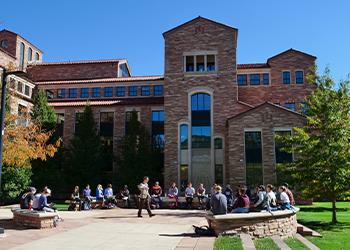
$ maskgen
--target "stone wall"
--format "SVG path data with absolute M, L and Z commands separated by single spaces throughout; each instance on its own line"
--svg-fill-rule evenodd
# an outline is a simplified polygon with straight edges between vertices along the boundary
M 55 227 L 54 220 L 55 216 L 58 214 L 54 213 L 50 213 L 40 212 L 40 213 L 27 210 L 14 210 L 13 213 L 13 221 L 16 225 L 25 227 L 38 229 L 51 228 Z

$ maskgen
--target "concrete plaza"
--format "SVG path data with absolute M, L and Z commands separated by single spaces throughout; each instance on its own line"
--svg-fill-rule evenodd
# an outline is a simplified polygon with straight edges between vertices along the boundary
M 62 212 L 60 213 L 64 220 L 57 228 L 40 230 L 19 228 L 13 225 L 11 220 L 12 216 L 10 209 L 0 209 L 0 226 L 5 228 L 5 237 L 0 238 L 0 249 L 27 250 L 46 248 L 51 250 L 90 249 L 102 250 L 105 249 L 132 249 L 155 250 L 160 249 L 164 250 L 171 249 L 199 249 L 203 250 L 212 249 L 215 237 L 196 237 L 193 233 L 192 225 L 205 225 L 207 224 L 204 218 L 205 214 L 201 211 L 183 210 L 154 210 L 156 216 L 151 218 L 145 213 L 143 218 L 136 218 L 137 211 L 133 209 L 98 210 L 77 212 Z

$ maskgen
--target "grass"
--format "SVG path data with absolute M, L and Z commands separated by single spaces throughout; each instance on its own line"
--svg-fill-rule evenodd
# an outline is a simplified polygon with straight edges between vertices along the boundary
M 214 246 L 214 250 L 243 250 L 242 243 L 240 238 L 236 236 L 225 236 L 223 237 L 218 237 L 215 242 Z
M 262 239 L 258 239 L 254 240 L 254 243 L 257 250 L 278 250 L 280 249 L 271 238 L 260 238 Z
M 61 203 L 55 203 L 55 206 L 54 207 L 59 211 L 67 211 L 68 209 L 69 204 Z
M 297 239 L 295 238 L 288 238 L 283 241 L 293 250 L 308 250 L 308 248 L 301 242 Z
M 350 243 L 350 202 L 337 202 L 337 218 L 338 222 L 335 226 L 331 222 L 331 203 L 327 202 L 317 202 L 310 206 L 301 206 L 301 212 L 299 212 L 297 216 L 300 223 L 320 233 L 324 237 L 320 238 L 312 237 L 307 237 L 309 241 L 313 243 L 323 250 L 342 250 L 349 249 Z

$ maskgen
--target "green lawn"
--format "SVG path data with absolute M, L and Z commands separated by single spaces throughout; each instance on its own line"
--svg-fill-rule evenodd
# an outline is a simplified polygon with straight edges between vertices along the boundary
M 293 250 L 308 250 L 308 248 L 301 242 L 297 239 L 293 238 L 288 238 L 283 241 Z
M 271 238 L 260 238 L 262 239 L 258 239 L 254 240 L 254 243 L 257 250 L 278 250 L 280 249 L 274 242 Z
M 339 223 L 335 225 L 331 224 L 331 203 L 325 202 L 320 203 L 316 202 L 313 206 L 301 206 L 301 212 L 298 213 L 298 221 L 302 224 L 313 229 L 322 234 L 323 238 L 309 237 L 307 238 L 316 245 L 323 250 L 341 250 L 350 249 L 350 202 L 337 202 L 337 218 Z
M 242 243 L 240 238 L 236 236 L 230 237 L 231 236 L 226 236 L 224 237 L 218 237 L 215 242 L 214 247 L 215 250 L 243 250 Z
M 59 211 L 67 211 L 68 209 L 69 204 L 61 203 L 55 203 L 54 201 L 55 205 L 54 207 Z

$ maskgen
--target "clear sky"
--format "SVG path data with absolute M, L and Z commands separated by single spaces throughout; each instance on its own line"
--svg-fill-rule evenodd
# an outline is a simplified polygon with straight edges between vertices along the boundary
M 192 19 L 199 15 L 238 28 L 238 63 L 247 63 L 264 62 L 270 57 L 289 48 L 294 48 L 317 56 L 319 71 L 323 71 L 325 66 L 330 66 L 333 75 L 337 80 L 346 78 L 350 71 L 350 1 L 344 0 L 251 0 L 203 0 L 199 1 L 181 0 L 123 0 L 55 0 L 2 0 L 0 7 L 0 29 L 5 28 L 20 34 L 43 50 L 45 61 L 63 61 L 72 60 L 127 58 L 131 66 L 133 75 L 154 75 L 163 74 L 164 50 L 163 32 Z

